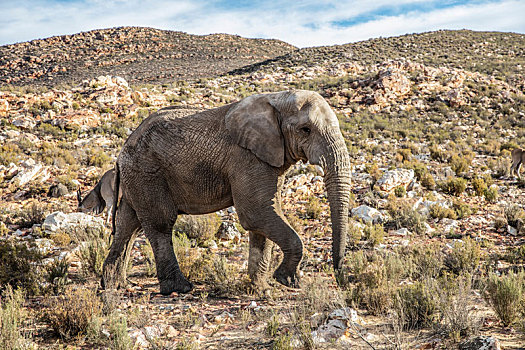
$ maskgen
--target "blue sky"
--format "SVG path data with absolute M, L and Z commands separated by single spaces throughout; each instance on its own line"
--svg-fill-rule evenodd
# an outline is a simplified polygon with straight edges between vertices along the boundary
M 438 1 L 410 0 L 315 0 L 289 0 L 277 1 L 247 0 L 237 1 L 215 0 L 21 0 L 0 0 L 0 45 L 65 34 L 71 34 L 83 31 L 121 26 L 142 26 L 181 31 L 196 34 L 226 33 L 259 38 L 277 38 L 300 47 L 340 44 L 376 37 L 384 37 L 442 29 L 466 29 L 525 33 L 525 0 L 446 0 Z

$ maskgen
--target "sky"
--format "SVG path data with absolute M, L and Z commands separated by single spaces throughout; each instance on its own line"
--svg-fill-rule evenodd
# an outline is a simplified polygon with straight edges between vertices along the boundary
M 467 29 L 483 31 L 499 31 L 525 33 L 525 0 L 437 0 L 433 1 L 413 0 L 291 0 L 276 1 L 250 0 L 233 1 L 218 0 L 0 0 L 0 45 L 10 44 L 58 35 L 71 34 L 89 30 L 125 26 L 138 26 L 180 31 L 195 34 L 228 33 L 251 38 L 270 38 L 279 39 L 299 47 L 323 46 L 353 42 L 379 37 L 386 37 L 444 29 Z

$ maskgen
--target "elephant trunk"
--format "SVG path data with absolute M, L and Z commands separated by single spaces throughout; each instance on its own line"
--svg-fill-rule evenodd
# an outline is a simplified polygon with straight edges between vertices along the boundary
M 343 137 L 338 133 L 331 138 L 328 147 L 328 151 L 322 160 L 321 165 L 325 173 L 325 182 L 331 213 L 332 232 L 333 238 L 332 246 L 333 264 L 336 273 L 341 271 L 343 263 L 346 245 L 346 239 L 348 227 L 348 218 L 351 172 L 349 155 Z

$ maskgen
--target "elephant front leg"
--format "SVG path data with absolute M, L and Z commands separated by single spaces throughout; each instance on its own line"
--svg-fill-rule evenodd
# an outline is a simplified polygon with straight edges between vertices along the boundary
M 131 250 L 133 243 L 140 228 L 140 224 L 138 220 L 135 212 L 125 200 L 122 200 L 117 212 L 116 221 L 116 231 L 110 249 L 108 256 L 104 262 L 103 267 L 102 279 L 101 283 L 103 288 L 110 289 L 115 289 L 126 286 L 126 270 L 129 260 Z
M 186 279 L 181 271 L 173 249 L 171 230 L 161 230 L 161 231 L 150 228 L 147 230 L 145 229 L 146 235 L 152 247 L 154 253 L 157 271 L 157 275 L 160 285 L 160 294 L 168 295 L 173 292 L 186 293 L 193 289 L 193 285 Z
M 248 269 L 248 273 L 252 284 L 255 290 L 262 291 L 269 289 L 267 281 L 268 274 L 271 262 L 274 243 L 259 232 L 254 231 L 250 231 L 249 236 L 249 246 Z

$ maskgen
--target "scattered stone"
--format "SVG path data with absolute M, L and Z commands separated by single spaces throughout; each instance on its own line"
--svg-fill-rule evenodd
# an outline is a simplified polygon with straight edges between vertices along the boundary
M 466 341 L 460 344 L 459 347 L 460 350 L 500 350 L 501 348 L 499 340 L 497 338 L 490 336 L 477 336 Z
M 406 189 L 408 189 L 414 180 L 414 170 L 410 169 L 396 169 L 394 170 L 386 171 L 380 179 L 376 182 L 375 186 L 381 191 L 389 192 L 399 187 L 403 187 Z
M 403 236 L 412 235 L 412 233 L 406 228 L 401 228 L 393 232 L 394 235 Z
M 217 232 L 216 237 L 222 241 L 232 241 L 235 243 L 239 243 L 241 239 L 241 235 L 234 223 L 228 222 L 223 221 L 220 226 Z
M 376 209 L 368 206 L 366 205 L 362 205 L 360 206 L 355 208 L 351 210 L 351 212 L 352 216 L 360 219 L 367 223 L 379 223 L 384 222 L 385 218 L 383 214 Z
M 57 198 L 67 195 L 69 192 L 66 186 L 60 183 L 58 184 L 52 185 L 49 189 L 48 194 L 47 192 L 48 197 Z
M 49 172 L 49 167 L 45 166 L 39 163 L 37 165 L 33 159 L 30 159 L 21 163 L 22 167 L 17 169 L 18 170 L 16 174 L 10 181 L 12 183 L 18 186 L 23 186 L 30 182 L 34 181 L 40 183 L 44 182 L 49 179 L 51 175 Z
M 78 212 L 66 214 L 60 211 L 57 211 L 47 216 L 44 221 L 43 225 L 43 229 L 48 233 L 59 231 L 63 231 L 68 232 L 73 230 L 77 228 L 83 228 L 88 227 L 101 230 L 105 229 L 104 222 L 103 218 L 96 217 L 83 213 Z

